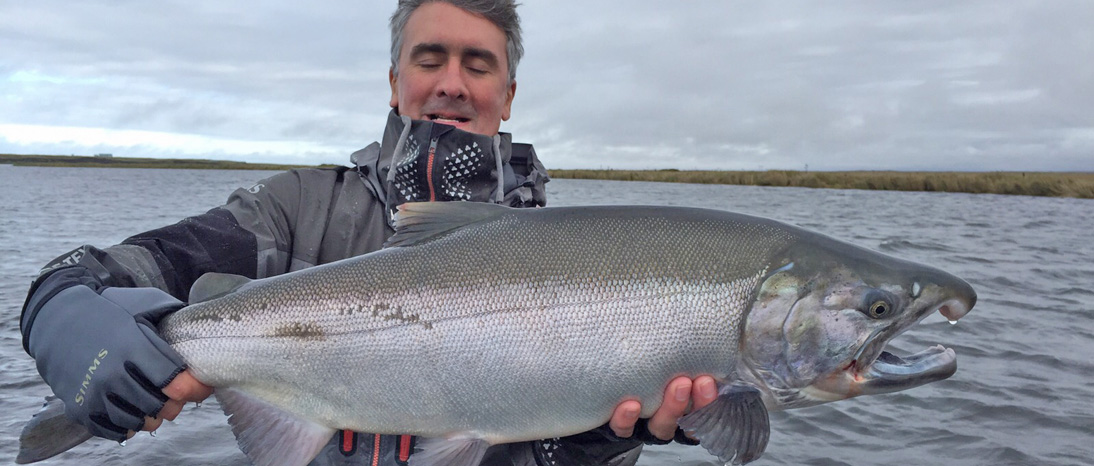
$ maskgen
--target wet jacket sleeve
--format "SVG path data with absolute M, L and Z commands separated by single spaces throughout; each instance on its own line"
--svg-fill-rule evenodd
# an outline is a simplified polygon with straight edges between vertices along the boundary
M 191 285 L 202 275 L 209 272 L 229 273 L 254 278 L 262 278 L 287 272 L 289 268 L 289 257 L 295 229 L 294 220 L 301 203 L 301 183 L 297 173 L 290 171 L 263 180 L 248 189 L 238 189 L 231 194 L 225 205 L 169 226 L 136 235 L 127 239 L 120 245 L 107 250 L 122 267 L 110 272 L 147 280 L 134 286 L 157 286 L 185 301 Z M 329 190 L 331 186 L 311 186 L 311 190 Z

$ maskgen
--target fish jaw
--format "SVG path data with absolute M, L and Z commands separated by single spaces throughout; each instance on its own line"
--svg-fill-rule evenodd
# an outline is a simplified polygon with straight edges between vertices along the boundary
M 976 300 L 975 292 L 970 287 L 957 285 L 948 287 L 948 299 L 934 298 L 935 302 L 942 300 L 941 304 L 926 306 L 906 323 L 891 329 L 880 328 L 869 336 L 844 369 L 821 378 L 801 391 L 806 397 L 822 402 L 836 401 L 863 395 L 872 395 L 896 392 L 947 379 L 957 372 L 956 352 L 939 344 L 914 354 L 901 357 L 884 350 L 888 342 L 929 315 L 937 312 L 952 323 L 956 322 L 970 311 Z M 935 295 L 941 295 L 943 290 L 937 289 Z M 931 300 L 930 296 L 921 298 Z
M 844 370 L 827 375 L 802 390 L 802 394 L 807 398 L 820 403 L 836 401 L 863 395 L 872 395 L 896 392 L 947 379 L 957 371 L 956 355 L 954 350 L 937 345 L 920 352 L 903 358 L 885 351 L 873 362 L 861 369 L 854 361 Z
M 880 357 L 865 370 L 857 374 L 860 381 L 859 391 L 863 394 L 878 394 L 894 392 L 946 379 L 953 375 L 957 369 L 956 355 L 955 350 L 936 345 L 921 352 L 902 358 L 891 353 L 883 351 Z

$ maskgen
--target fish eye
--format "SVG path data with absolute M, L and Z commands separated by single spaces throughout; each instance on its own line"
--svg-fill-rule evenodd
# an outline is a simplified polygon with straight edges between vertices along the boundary
M 891 305 L 883 300 L 879 300 L 871 304 L 868 310 L 867 314 L 871 317 L 876 319 L 881 318 L 886 316 L 890 313 L 891 309 Z
M 890 293 L 880 289 L 875 288 L 873 289 L 865 290 L 859 311 L 872 319 L 881 319 L 888 318 L 899 311 L 895 304 L 898 302 Z

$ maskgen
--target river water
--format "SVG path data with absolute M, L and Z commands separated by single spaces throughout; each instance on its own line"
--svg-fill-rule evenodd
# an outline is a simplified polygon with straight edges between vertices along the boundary
M 993 195 L 886 192 L 571 180 L 550 182 L 550 205 L 607 204 L 651 204 L 692 206 L 738 211 L 792 223 L 897 256 L 937 266 L 968 280 L 980 294 L 975 310 L 954 327 L 938 316 L 931 317 L 893 342 L 899 354 L 913 353 L 938 343 L 956 349 L 960 370 L 949 380 L 894 394 L 858 398 L 810 408 L 771 414 L 773 431 L 768 449 L 756 465 L 1061 465 L 1094 464 L 1094 220 L 1094 201 Z M 40 265 L 79 244 L 112 245 L 132 234 L 167 224 L 219 205 L 234 188 L 248 186 L 274 172 L 11 167 L 0 164 L 0 464 L 14 461 L 19 430 L 49 392 L 19 343 L 18 316 L 28 286 Z M 176 422 L 164 425 L 155 439 L 143 433 L 123 446 L 95 439 L 43 464 L 246 464 L 215 401 L 189 406 Z M 700 448 L 671 445 L 647 448 L 640 465 L 713 465 L 717 462 Z

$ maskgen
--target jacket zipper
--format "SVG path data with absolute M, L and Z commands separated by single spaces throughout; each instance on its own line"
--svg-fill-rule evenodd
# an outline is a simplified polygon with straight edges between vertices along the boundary
M 438 143 L 438 138 L 431 139 L 427 162 L 426 175 L 429 191 L 429 202 L 436 202 L 436 196 L 433 178 L 434 178 L 433 170 L 436 151 Z

